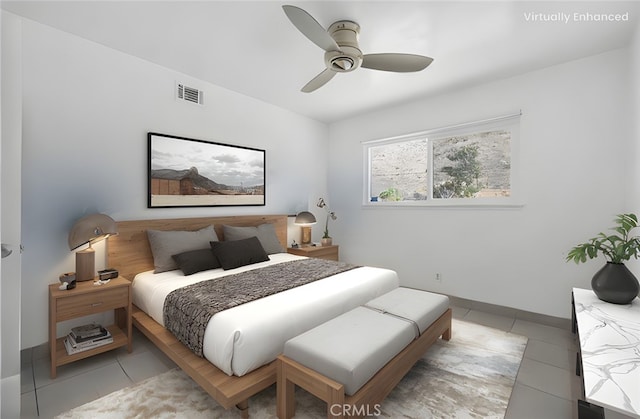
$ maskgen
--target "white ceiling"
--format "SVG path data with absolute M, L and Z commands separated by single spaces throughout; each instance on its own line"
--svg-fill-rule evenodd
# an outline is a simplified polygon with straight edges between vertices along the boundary
M 507 77 L 627 45 L 638 23 L 639 1 L 617 2 L 570 1 L 566 2 L 480 1 L 461 2 L 429 1 L 211 1 L 23 1 L 2 1 L 3 9 L 240 93 L 250 96 L 323 122 L 332 122 L 360 113 L 470 85 Z M 353 20 L 361 25 L 360 46 L 363 53 L 398 52 L 426 55 L 436 59 L 431 66 L 419 73 L 386 73 L 362 68 L 350 73 L 339 74 L 325 86 L 310 94 L 300 92 L 300 88 L 324 69 L 323 51 L 302 35 L 289 21 L 280 7 L 284 4 L 293 4 L 306 10 L 325 28 L 337 20 Z M 629 13 L 629 22 L 578 22 L 572 18 L 575 13 Z M 532 21 L 527 19 L 530 13 L 558 16 L 560 12 L 570 16 L 569 23 Z

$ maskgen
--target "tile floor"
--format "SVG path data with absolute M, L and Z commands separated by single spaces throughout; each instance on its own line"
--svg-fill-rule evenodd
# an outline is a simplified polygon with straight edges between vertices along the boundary
M 134 329 L 134 351 L 130 354 L 123 348 L 60 367 L 55 381 L 50 379 L 49 372 L 48 349 L 44 346 L 22 351 L 21 393 L 21 418 L 49 418 L 77 406 L 175 367 L 172 361 L 167 358 L 141 334 Z M 529 340 L 506 413 L 507 419 L 560 419 L 577 417 L 576 400 L 580 387 L 580 380 L 574 373 L 576 344 L 571 331 L 520 318 L 511 312 L 497 314 L 454 305 L 454 317 L 527 336 Z

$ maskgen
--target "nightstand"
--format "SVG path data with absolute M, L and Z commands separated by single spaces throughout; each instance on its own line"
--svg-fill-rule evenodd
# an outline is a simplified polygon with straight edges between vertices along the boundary
M 330 246 L 309 246 L 294 248 L 288 248 L 287 253 L 303 256 L 338 261 L 339 259 L 339 245 L 332 245 Z
M 59 290 L 59 284 L 50 284 L 49 289 L 49 340 L 51 363 L 51 378 L 56 378 L 56 367 L 127 345 L 128 352 L 132 352 L 132 305 L 131 282 L 121 276 L 110 280 L 106 285 L 95 285 L 93 280 L 78 282 L 76 288 L 69 290 Z M 115 324 L 106 327 L 113 336 L 113 343 L 71 355 L 67 354 L 64 344 L 65 336 L 57 338 L 57 322 L 65 321 L 110 310 L 114 310 Z

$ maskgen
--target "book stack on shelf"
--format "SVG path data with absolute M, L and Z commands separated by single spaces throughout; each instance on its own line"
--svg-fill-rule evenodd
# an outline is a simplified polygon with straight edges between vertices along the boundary
M 86 325 L 74 327 L 67 336 L 64 341 L 65 347 L 68 354 L 70 355 L 87 350 L 93 349 L 113 342 L 113 338 L 111 334 L 107 329 L 96 323 L 92 323 Z

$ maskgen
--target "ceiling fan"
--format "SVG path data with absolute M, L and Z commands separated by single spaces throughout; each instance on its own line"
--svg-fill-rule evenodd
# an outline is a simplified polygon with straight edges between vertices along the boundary
M 358 38 L 360 27 L 356 22 L 345 20 L 335 22 L 326 30 L 306 11 L 295 6 L 284 5 L 283 8 L 286 15 L 296 28 L 310 40 L 325 51 L 325 64 L 327 68 L 320 73 L 304 86 L 301 91 L 307 93 L 312 92 L 329 82 L 337 73 L 353 71 L 360 67 L 378 70 L 396 72 L 416 72 L 424 69 L 432 63 L 432 58 L 420 55 L 396 53 L 363 54 L 358 45 Z

